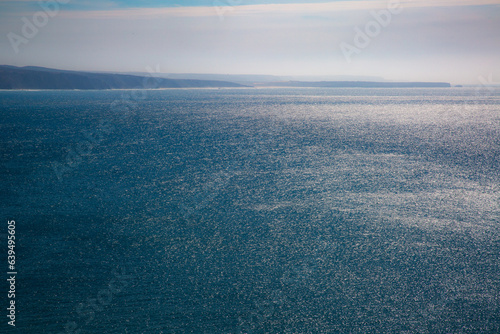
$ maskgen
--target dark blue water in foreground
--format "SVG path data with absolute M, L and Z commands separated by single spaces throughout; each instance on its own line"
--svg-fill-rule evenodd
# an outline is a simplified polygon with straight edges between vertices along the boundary
M 2 276 L 6 274 L 7 219 L 16 220 L 17 252 L 16 329 L 7 326 L 7 283 L 2 284 L 0 333 L 500 333 L 500 176 L 500 93 L 492 90 L 452 89 L 227 89 L 219 90 L 0 92 L 0 192 L 2 223 Z

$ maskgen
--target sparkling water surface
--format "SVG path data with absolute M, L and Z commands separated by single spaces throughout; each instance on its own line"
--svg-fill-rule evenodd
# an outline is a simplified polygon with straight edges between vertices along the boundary
M 4 222 L 13 218 L 17 225 L 17 313 L 15 333 L 125 333 L 500 333 L 500 154 L 500 90 L 459 88 L 439 89 L 300 89 L 190 89 L 139 91 L 0 91 L 0 197 Z M 8 328 L 4 319 L 0 332 Z M 1 236 L 6 240 L 6 224 Z

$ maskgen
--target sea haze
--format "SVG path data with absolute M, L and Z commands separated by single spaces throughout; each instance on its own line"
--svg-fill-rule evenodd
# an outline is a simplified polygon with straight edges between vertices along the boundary
M 308 88 L 173 89 L 146 91 L 0 91 L 1 206 L 5 217 L 15 219 L 18 251 L 17 333 L 64 333 L 68 327 L 85 333 L 500 333 L 500 205 L 500 90 L 456 88 L 410 89 Z

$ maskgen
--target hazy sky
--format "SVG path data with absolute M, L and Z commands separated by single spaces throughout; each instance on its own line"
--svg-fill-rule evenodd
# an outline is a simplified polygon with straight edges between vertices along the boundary
M 448 81 L 455 84 L 468 83 L 479 83 L 479 77 L 492 76 L 494 82 L 500 82 L 500 0 L 439 0 L 381 1 L 377 0 L 325 1 L 277 0 L 197 0 L 173 1 L 137 0 L 91 1 L 87 0 L 13 1 L 0 0 L 0 64 L 22 66 L 31 65 L 80 70 L 129 71 L 145 72 L 147 67 L 159 67 L 161 72 L 178 73 L 264 74 L 285 75 L 359 75 L 380 76 L 390 80 Z M 41 4 L 45 4 L 45 13 Z

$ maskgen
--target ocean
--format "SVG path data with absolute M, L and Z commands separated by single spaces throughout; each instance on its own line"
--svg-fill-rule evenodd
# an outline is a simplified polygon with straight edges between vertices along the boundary
M 127 90 L 107 91 L 0 91 L 0 204 L 3 219 L 2 238 L 3 275 L 7 277 L 7 251 L 8 221 L 15 220 L 16 254 L 15 327 L 7 324 L 9 283 L 2 284 L 1 333 L 435 333 L 500 333 L 500 89 L 480 88 L 356 89 L 280 88 Z

